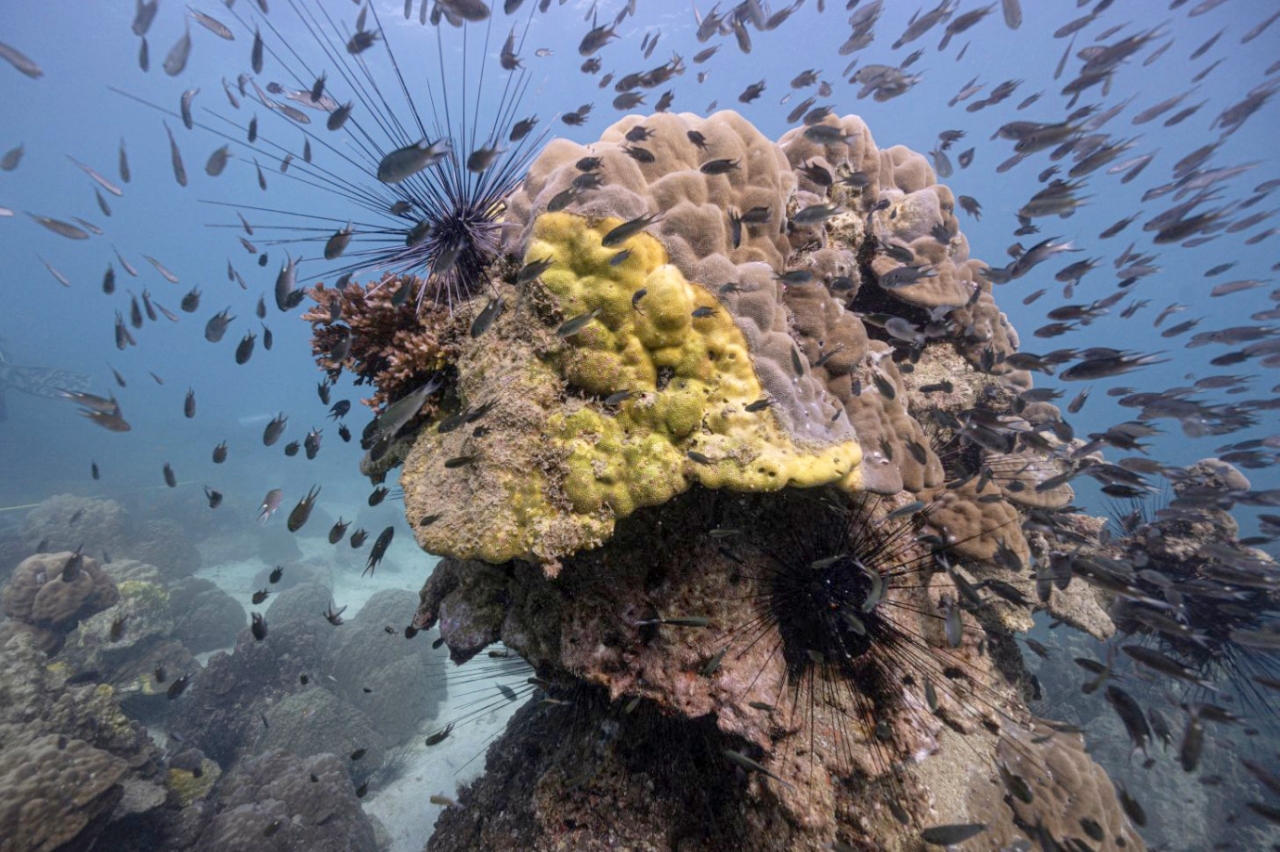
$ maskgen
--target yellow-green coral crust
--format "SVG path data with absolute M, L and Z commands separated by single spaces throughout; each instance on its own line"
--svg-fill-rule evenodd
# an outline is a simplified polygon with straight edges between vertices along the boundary
M 181 806 L 186 807 L 194 802 L 207 796 L 221 776 L 221 770 L 217 763 L 208 758 L 201 758 L 201 774 L 198 778 L 190 770 L 170 768 L 167 774 L 167 785 L 176 795 Z
M 541 278 L 566 318 L 598 310 L 598 316 L 573 337 L 561 356 L 560 371 L 569 384 L 585 393 L 605 397 L 624 390 L 636 394 L 612 411 L 590 405 L 551 416 L 548 438 L 568 454 L 564 491 L 578 513 L 592 513 L 604 507 L 620 518 L 642 506 L 662 503 L 685 489 L 692 478 L 706 487 L 746 491 L 771 491 L 787 486 L 808 487 L 834 483 L 850 491 L 860 487 L 861 448 L 853 441 L 818 447 L 800 447 L 782 428 L 769 409 L 747 412 L 748 405 L 764 396 L 746 340 L 729 314 L 705 288 L 685 280 L 657 239 L 643 232 L 617 247 L 604 247 L 601 240 L 622 221 L 610 218 L 593 223 L 574 213 L 547 213 L 537 219 L 526 252 L 526 262 L 549 257 L 555 263 Z M 617 265 L 609 263 L 624 248 L 631 253 Z M 708 459 L 707 464 L 689 458 L 689 450 Z M 707 316 L 693 316 L 698 308 L 711 309 Z

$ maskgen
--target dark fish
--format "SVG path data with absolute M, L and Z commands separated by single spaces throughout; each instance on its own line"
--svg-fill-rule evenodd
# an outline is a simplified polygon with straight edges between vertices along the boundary
M 205 168 L 206 174 L 212 177 L 218 177 L 225 169 L 230 157 L 230 150 L 228 145 L 223 145 L 212 152 L 206 162 Z
M 988 827 L 984 824 L 952 824 L 926 828 L 921 831 L 921 839 L 930 845 L 947 846 L 961 843 L 984 832 Z
M 195 20 L 211 32 L 219 37 L 229 41 L 234 40 L 234 35 L 228 27 L 216 19 L 208 15 L 193 9 L 188 9 Z
M 89 234 L 84 230 L 76 226 L 60 220 L 27 212 L 28 217 L 49 230 L 68 239 L 85 240 L 89 238 Z
M 167 123 L 162 122 L 168 135 L 170 145 L 171 163 L 175 179 L 180 186 L 185 187 L 188 182 L 187 175 L 180 151 L 170 128 L 168 128 Z
M 213 464 L 222 464 L 226 459 L 228 450 L 227 443 L 224 441 L 214 448 L 212 455 Z
M 222 338 L 231 321 L 236 318 L 229 313 L 230 307 L 216 314 L 208 320 L 205 329 L 204 336 L 207 341 L 215 343 L 219 342 Z
M 173 682 L 167 690 L 167 696 L 168 700 L 173 700 L 180 696 L 187 687 L 190 680 L 190 675 L 185 673 Z
M 367 538 L 368 532 L 362 528 L 358 528 L 355 532 L 353 532 L 349 540 L 352 548 L 357 549 L 363 545 Z
M 369 559 L 365 564 L 365 569 L 360 574 L 361 578 L 368 574 L 372 574 L 385 555 L 396 534 L 396 527 L 386 527 L 380 534 L 374 543 L 374 547 L 369 552 Z
M 416 416 L 427 398 L 441 388 L 443 381 L 437 374 L 425 383 L 390 405 L 370 424 L 370 448 L 380 443 L 389 443 L 401 429 Z
M 383 486 L 377 486 L 370 494 L 368 498 L 368 506 L 373 507 L 381 504 L 389 492 L 387 488 Z
M 62 568 L 61 575 L 62 582 L 67 583 L 73 582 L 81 576 L 83 563 L 83 557 L 80 546 L 67 559 Z M 37 552 L 43 551 L 45 547 L 38 547 Z
M 739 160 L 726 158 L 710 160 L 700 166 L 700 170 L 703 174 L 710 175 L 721 175 L 726 174 L 731 171 L 739 170 Z
M 1105 693 L 1108 702 L 1112 705 L 1124 724 L 1135 750 L 1142 750 L 1145 755 L 1147 743 L 1151 741 L 1152 735 L 1150 727 L 1137 702 L 1125 691 L 1114 685 L 1108 685 Z
M 328 537 L 329 543 L 336 545 L 343 539 L 351 522 L 345 522 L 340 518 L 333 526 L 329 532 Z
M 283 566 L 278 566 L 273 569 L 269 576 L 269 582 L 273 584 L 278 583 L 282 576 L 283 572 Z M 305 686 L 305 678 L 303 682 Z
M 601 313 L 601 308 L 597 307 L 585 313 L 567 320 L 558 327 L 556 331 L 557 336 L 564 338 L 570 337 L 580 332 L 587 325 Z
M 601 244 L 608 248 L 616 248 L 660 218 L 661 214 L 656 213 L 639 216 L 612 229 L 602 238 Z
M 762 774 L 788 787 L 792 787 L 792 785 L 770 771 L 757 761 L 738 751 L 724 748 L 721 753 L 730 761 L 745 770 Z
M 263 442 L 265 446 L 271 446 L 275 444 L 285 429 L 288 417 L 282 413 L 280 413 L 268 423 L 264 430 L 263 437 Z
M 262 74 L 264 54 L 264 45 L 259 30 L 255 27 L 254 39 L 251 51 L 251 66 L 256 74 Z
M 251 632 L 255 640 L 260 641 L 264 640 L 267 635 L 267 625 L 264 618 L 260 613 L 255 612 L 251 614 Z
M 320 486 L 312 486 L 307 495 L 303 497 L 291 512 L 286 525 L 290 532 L 295 532 L 303 526 L 307 521 L 314 506 L 314 501 L 320 490 Z
M 443 138 L 433 143 L 424 138 L 420 142 L 393 151 L 383 157 L 378 166 L 376 176 L 379 181 L 389 184 L 394 184 L 405 180 L 430 166 L 440 163 L 450 156 L 452 149 L 450 139 Z
M 189 28 L 185 28 L 184 33 L 169 51 L 163 64 L 164 71 L 170 76 L 177 76 L 182 73 L 186 66 L 188 61 L 192 44 Z
M 448 737 L 452 731 L 454 723 L 450 722 L 445 728 L 427 737 L 424 743 L 428 746 L 433 746 L 438 744 Z
M 470 337 L 477 338 L 486 332 L 501 313 L 504 307 L 504 302 L 500 296 L 494 296 L 476 317 L 470 328 Z M 537 262 L 526 266 L 526 270 L 532 266 L 538 266 Z M 534 277 L 542 273 L 539 271 L 534 273 Z M 521 276 L 525 270 L 521 269 Z
M 298 259 L 287 255 L 285 263 L 278 274 L 274 290 L 275 301 L 279 310 L 286 313 L 300 304 L 305 295 L 305 291 L 297 287 L 297 267 Z
M 163 474 L 166 485 L 171 488 L 176 487 L 177 483 L 176 476 L 169 463 L 165 462 L 163 466 Z
M 1189 773 L 1195 771 L 1199 763 L 1204 744 L 1204 726 L 1197 714 L 1193 711 L 1189 716 L 1182 741 L 1179 750 L 1179 762 L 1184 771 Z
M 321 431 L 314 428 L 307 433 L 304 439 L 303 444 L 306 456 L 310 460 L 314 460 L 321 446 Z
M 264 498 L 260 506 L 259 514 L 257 520 L 260 522 L 266 522 L 279 507 L 282 501 L 283 493 L 282 489 L 277 488 L 269 491 Z
M 672 626 L 705 628 L 710 626 L 710 619 L 706 617 L 690 616 L 678 616 L 680 617 L 659 618 L 643 620 L 634 622 L 634 626 L 646 626 L 662 624 Z

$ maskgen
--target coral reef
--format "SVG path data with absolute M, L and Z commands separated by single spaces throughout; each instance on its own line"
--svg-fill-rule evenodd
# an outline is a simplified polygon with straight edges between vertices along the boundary
M 328 584 L 305 580 L 278 590 L 273 596 L 266 612 L 266 617 L 271 624 L 281 624 L 296 620 L 316 624 L 323 623 L 325 609 L 332 603 L 332 589 Z
M 535 319 L 518 307 L 491 332 L 507 345 L 474 347 L 459 359 L 459 394 L 473 406 L 490 405 L 482 440 L 470 430 L 424 430 L 406 459 L 405 483 L 461 481 L 459 486 L 405 491 L 409 516 L 437 516 L 437 521 L 417 530 L 427 550 L 497 562 L 516 557 L 549 560 L 607 540 L 613 521 L 642 506 L 662 503 L 694 484 L 734 490 L 777 490 L 791 484 L 809 486 L 833 482 L 856 488 L 859 449 L 847 428 L 819 435 L 813 426 L 801 441 L 784 429 L 772 406 L 751 408 L 766 393 L 754 370 L 744 336 L 707 291 L 684 280 L 652 236 L 633 237 L 627 262 L 613 266 L 599 241 L 621 222 L 611 219 L 590 227 L 581 216 L 565 213 L 542 217 L 526 257 L 554 257 L 557 270 L 545 272 L 541 289 L 555 320 Z M 599 318 L 565 341 L 552 330 L 567 318 L 592 314 Z M 450 459 L 477 456 L 460 472 L 446 467 Z M 559 402 L 568 393 L 575 399 L 568 407 Z M 819 423 L 831 420 L 829 405 Z
M 331 601 L 329 588 L 305 582 L 274 596 L 264 615 L 270 631 L 264 640 L 255 640 L 248 629 L 241 629 L 231 653 L 216 652 L 174 706 L 169 725 L 189 744 L 227 768 L 244 756 L 281 746 L 299 755 L 370 748 L 370 766 L 377 764 L 382 750 L 415 733 L 421 720 L 434 717 L 436 705 L 448 694 L 438 683 L 428 687 L 430 643 L 406 640 L 402 629 L 414 610 L 415 595 L 407 591 L 385 590 L 373 596 L 360 611 L 335 629 L 322 615 Z
M 311 686 L 281 699 L 267 710 L 253 749 L 259 753 L 279 749 L 302 758 L 326 753 L 348 755 L 360 748 L 366 751 L 359 764 L 352 760 L 348 766 L 353 773 L 363 766 L 374 767 L 381 761 L 386 740 L 372 725 L 369 716 L 338 695 L 319 686 Z
M 1047 571 L 1068 545 L 1098 536 L 1097 524 L 1073 512 L 1070 475 L 1097 463 L 1014 361 L 1019 339 L 993 301 L 990 282 L 959 231 L 952 195 L 921 156 L 899 147 L 879 151 L 861 119 L 830 115 L 773 143 L 735 113 L 624 117 L 591 146 L 551 141 L 508 202 L 502 237 L 510 260 L 491 269 L 494 290 L 472 334 L 451 339 L 447 387 L 381 462 L 367 457 L 364 471 L 377 478 L 401 461 L 406 514 L 422 548 L 444 557 L 422 589 L 414 627 L 436 626 L 459 664 L 500 640 L 535 667 L 547 699 L 525 710 L 491 758 L 491 773 L 444 816 L 432 848 L 561 848 L 633 843 L 671 849 L 694 837 L 714 848 L 828 848 L 833 841 L 876 848 L 915 848 L 899 824 L 966 821 L 963 791 L 975 772 L 990 780 L 1019 751 L 1023 776 L 1067 770 L 1088 793 L 1072 810 L 1141 850 L 1090 761 L 1073 743 L 1018 750 L 1018 732 L 1035 724 L 1025 705 L 1037 688 L 1013 639 L 1041 608 L 1100 637 L 1113 631 L 1099 588 Z M 1008 841 L 1045 831 L 1064 841 L 1079 830 L 1000 803 L 983 816 Z M 508 782 L 533 792 L 494 823 L 475 818 Z M 629 816 L 600 825 L 583 806 Z M 639 129 L 649 158 L 627 143 Z
M 1112 784 L 1102 769 L 1087 755 L 1081 734 L 1057 732 L 1044 723 L 1032 723 L 1027 729 L 1011 728 L 997 745 L 998 776 L 973 782 L 966 804 L 970 820 L 993 826 L 985 840 L 995 848 L 1008 845 L 1019 837 L 1049 838 L 1067 848 L 1081 843 L 1095 850 L 1111 852 L 1144 848 L 1142 839 L 1125 815 Z M 1005 815 L 1011 809 L 1013 813 L 1012 825 Z
M 68 740 L 51 734 L 5 748 L 5 773 L 0 776 L 0 829 L 6 838 L 0 848 L 46 852 L 73 846 L 88 847 L 123 795 L 123 787 L 118 783 L 127 770 L 125 762 L 78 740 Z

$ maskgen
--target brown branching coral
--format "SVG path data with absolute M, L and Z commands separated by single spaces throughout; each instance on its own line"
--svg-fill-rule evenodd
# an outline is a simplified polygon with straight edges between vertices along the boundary
M 383 408 L 424 382 L 431 374 L 440 370 L 457 358 L 459 336 L 465 333 L 464 318 L 452 315 L 447 307 L 436 305 L 428 300 L 419 310 L 416 295 L 424 284 L 418 277 L 385 275 L 380 281 L 363 284 L 349 283 L 338 289 L 320 284 L 307 291 L 314 304 L 302 317 L 313 325 L 312 351 L 319 367 L 334 381 L 344 368 L 355 377 L 355 384 L 373 385 L 375 392 L 361 402 L 373 409 Z M 407 287 L 407 298 L 396 298 Z

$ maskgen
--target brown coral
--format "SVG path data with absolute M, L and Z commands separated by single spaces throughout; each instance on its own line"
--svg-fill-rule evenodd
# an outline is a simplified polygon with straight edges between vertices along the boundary
M 15 570 L 4 590 L 2 607 L 5 614 L 15 620 L 59 636 L 72 630 L 79 621 L 115 604 L 120 599 L 115 584 L 94 559 L 69 552 L 37 554 L 26 559 Z M 71 579 L 64 579 L 64 570 L 74 561 L 80 565 L 80 570 L 75 572 Z M 62 643 L 60 639 L 51 637 L 56 647 Z
M 128 770 L 126 762 L 82 741 L 49 734 L 26 743 L 15 744 L 5 750 L 6 773 L 0 778 L 0 847 L 3 852 L 47 852 L 67 848 L 89 848 L 124 792 L 119 782 Z
M 313 325 L 312 351 L 318 365 L 334 380 L 344 368 L 354 376 L 356 385 L 373 385 L 374 393 L 362 402 L 377 411 L 419 386 L 455 359 L 464 318 L 452 315 L 449 309 L 427 299 L 419 310 L 416 295 L 424 283 L 413 275 L 396 277 L 388 273 L 379 281 L 364 285 L 349 283 L 339 289 L 318 284 L 306 292 L 315 303 L 302 317 Z M 407 288 L 404 299 L 397 295 Z
M 997 745 L 997 762 L 1000 779 L 972 785 L 968 804 L 974 819 L 991 819 L 992 830 L 986 839 L 995 848 L 1003 848 L 1018 838 L 1049 837 L 1065 848 L 1086 848 L 1107 852 L 1140 852 L 1147 847 L 1125 815 L 1110 779 L 1086 752 L 1084 738 L 1078 733 L 1057 733 L 1050 726 L 1036 720 L 1026 728 L 1010 727 Z M 1008 808 L 1013 812 L 1013 825 L 1007 822 Z M 1000 792 L 1013 791 L 1000 802 Z

